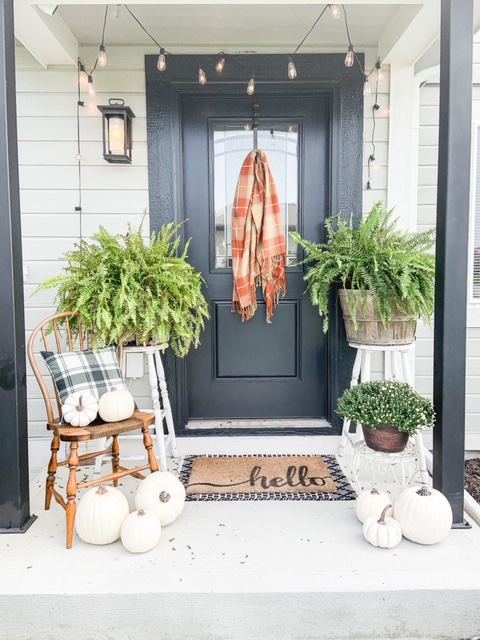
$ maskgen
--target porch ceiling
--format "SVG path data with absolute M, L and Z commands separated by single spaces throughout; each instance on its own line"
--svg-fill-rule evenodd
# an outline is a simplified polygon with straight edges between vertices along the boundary
M 300 3 L 277 0 L 265 0 L 258 4 L 251 0 L 203 3 L 193 0 L 186 2 L 134 0 L 128 4 L 139 20 L 159 43 L 172 53 L 216 53 L 223 51 L 230 53 L 246 52 L 273 53 L 293 52 L 311 27 L 325 5 L 313 0 L 304 0 Z M 30 0 L 15 0 L 15 29 L 17 38 L 37 59 L 45 67 L 55 64 L 76 63 L 79 47 L 100 45 L 106 4 L 99 1 L 88 2 L 61 0 L 56 4 L 48 5 Z M 407 0 L 400 4 L 372 0 L 367 4 L 354 0 L 344 2 L 352 42 L 357 50 L 382 47 L 382 39 L 388 38 L 389 50 L 395 43 L 427 9 L 430 23 L 434 14 L 439 14 L 438 4 L 433 0 Z M 348 43 L 344 19 L 334 20 L 327 14 L 317 24 L 302 47 L 301 52 L 317 52 L 344 51 Z M 152 41 L 123 7 L 117 20 L 108 15 L 105 34 L 105 46 L 119 45 L 155 47 Z M 48 15 L 38 9 L 39 5 L 56 8 L 54 15 Z M 425 39 L 425 50 L 431 43 L 431 34 L 425 35 L 420 31 L 416 38 Z
M 175 52 L 181 52 L 182 48 L 208 47 L 214 53 L 221 51 L 236 53 L 246 50 L 267 52 L 271 48 L 276 49 L 281 48 L 287 52 L 294 51 L 318 16 L 324 5 L 314 4 L 276 4 L 236 5 L 188 4 L 177 3 L 173 5 L 158 5 L 140 4 L 130 7 L 137 17 L 159 43 Z M 348 22 L 352 40 L 358 46 L 376 46 L 381 34 L 398 9 L 399 5 L 368 5 L 347 6 Z M 58 8 L 59 14 L 69 26 L 81 45 L 98 45 L 101 35 L 105 6 L 63 5 Z M 107 25 L 106 38 L 109 44 L 152 45 L 151 41 L 124 8 L 117 19 L 110 19 Z M 344 20 L 332 20 L 329 15 L 325 15 L 315 28 L 303 47 L 328 48 L 347 43 Z

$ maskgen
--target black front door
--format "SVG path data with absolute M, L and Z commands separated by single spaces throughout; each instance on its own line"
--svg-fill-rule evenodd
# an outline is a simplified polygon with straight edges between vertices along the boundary
M 292 265 L 301 254 L 287 232 L 294 230 L 311 239 L 321 239 L 324 218 L 330 211 L 330 150 L 331 94 L 277 95 L 256 97 L 240 96 L 201 96 L 183 95 L 181 99 L 183 196 L 187 238 L 192 237 L 189 253 L 190 262 L 201 272 L 207 283 L 206 294 L 210 304 L 211 318 L 203 335 L 201 347 L 190 352 L 187 361 L 188 419 L 321 418 L 327 414 L 327 373 L 326 342 L 321 329 L 321 320 L 306 294 L 302 267 L 291 266 L 287 270 L 287 295 L 278 305 L 271 324 L 267 324 L 260 288 L 258 309 L 253 319 L 242 323 L 240 316 L 231 312 L 232 286 L 231 251 L 231 208 L 240 168 L 246 155 L 253 149 L 252 106 L 258 103 L 259 110 L 258 145 L 267 155 L 280 199 L 288 247 L 289 260 Z

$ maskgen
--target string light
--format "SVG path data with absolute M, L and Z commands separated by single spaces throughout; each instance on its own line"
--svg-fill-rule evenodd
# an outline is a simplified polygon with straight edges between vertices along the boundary
M 88 75 L 88 94 L 93 97 L 94 96 L 96 95 L 95 89 L 93 83 L 93 79 L 92 75 Z
M 381 82 L 385 79 L 381 70 L 381 65 L 380 60 L 379 58 L 375 64 L 377 82 Z
M 295 65 L 292 59 L 293 58 L 289 58 L 287 70 L 288 76 L 288 78 L 292 80 L 296 78 L 297 77 L 297 73 Z
M 371 190 L 371 175 L 372 171 L 376 173 L 383 167 L 377 162 L 375 155 L 376 149 L 375 142 L 376 120 L 377 111 L 381 108 L 378 104 L 378 72 L 376 76 L 375 93 L 375 100 L 372 109 L 372 130 L 371 141 L 372 151 L 368 159 L 367 168 L 367 181 L 366 188 Z M 378 69 L 377 64 L 380 65 L 379 60 L 374 68 Z
M 353 45 L 350 44 L 345 58 L 345 66 L 349 68 L 353 66 L 354 65 L 355 57 L 353 46 Z
M 329 6 L 333 19 L 338 20 L 339 20 L 341 16 L 341 12 L 339 7 L 335 4 L 330 4 L 327 6 Z
M 368 75 L 365 75 L 364 78 L 363 95 L 366 96 L 371 94 L 371 89 Z
M 78 81 L 80 86 L 84 88 L 87 86 L 88 82 L 88 77 L 89 77 L 86 71 L 85 66 L 81 63 L 79 63 L 79 68 Z
M 107 57 L 105 47 L 104 45 L 100 45 L 99 50 L 98 59 L 97 57 L 98 65 L 99 66 L 104 68 L 107 64 Z
M 332 18 L 338 20 L 344 15 L 346 33 L 348 41 L 348 48 L 345 58 L 345 66 L 350 69 L 357 61 L 365 77 L 363 90 L 364 96 L 372 93 L 369 79 L 370 74 L 375 70 L 377 83 L 383 79 L 379 58 L 369 75 L 362 69 L 362 65 L 354 50 L 353 44 L 351 40 L 345 6 L 330 3 L 325 5 L 320 13 L 306 34 L 293 53 L 295 55 L 328 9 Z M 97 65 L 102 67 L 107 65 L 107 57 L 104 42 L 106 21 L 109 5 L 107 5 L 105 11 L 102 39 L 95 65 L 90 73 L 86 72 L 82 64 L 83 73 L 79 74 L 79 81 L 83 86 L 87 85 L 91 96 L 95 95 L 93 84 L 93 73 Z M 157 62 L 157 69 L 161 72 L 165 71 L 167 66 L 166 56 L 167 52 L 148 31 L 127 5 L 123 5 L 128 12 L 147 35 L 159 48 L 160 52 Z M 218 56 L 215 66 L 216 73 L 220 75 L 224 72 L 227 57 L 222 51 Z M 292 80 L 297 77 L 297 68 L 291 56 L 289 56 L 287 66 L 287 77 Z M 202 86 L 207 83 L 206 69 L 198 68 L 198 81 Z M 117 5 L 110 6 L 110 14 L 113 19 L 117 19 L 122 5 Z M 253 95 L 255 90 L 255 80 L 251 78 L 247 86 L 247 95 Z
M 215 66 L 215 69 L 218 74 L 222 74 L 225 66 L 226 61 L 225 57 L 221 57 L 217 62 Z
M 166 70 L 166 61 L 165 50 L 164 48 L 160 48 L 160 52 L 157 63 L 157 69 L 162 72 Z

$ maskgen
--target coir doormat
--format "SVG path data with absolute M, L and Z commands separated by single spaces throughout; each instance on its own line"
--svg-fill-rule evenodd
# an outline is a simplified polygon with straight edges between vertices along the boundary
M 315 456 L 283 455 L 225 456 L 185 456 L 179 477 L 186 488 L 186 501 L 253 500 L 354 500 L 356 495 L 333 455 Z

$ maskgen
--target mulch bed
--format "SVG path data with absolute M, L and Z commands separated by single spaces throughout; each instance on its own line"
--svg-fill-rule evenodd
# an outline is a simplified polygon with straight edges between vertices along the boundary
M 473 458 L 465 461 L 465 488 L 472 497 L 480 504 L 480 458 Z

